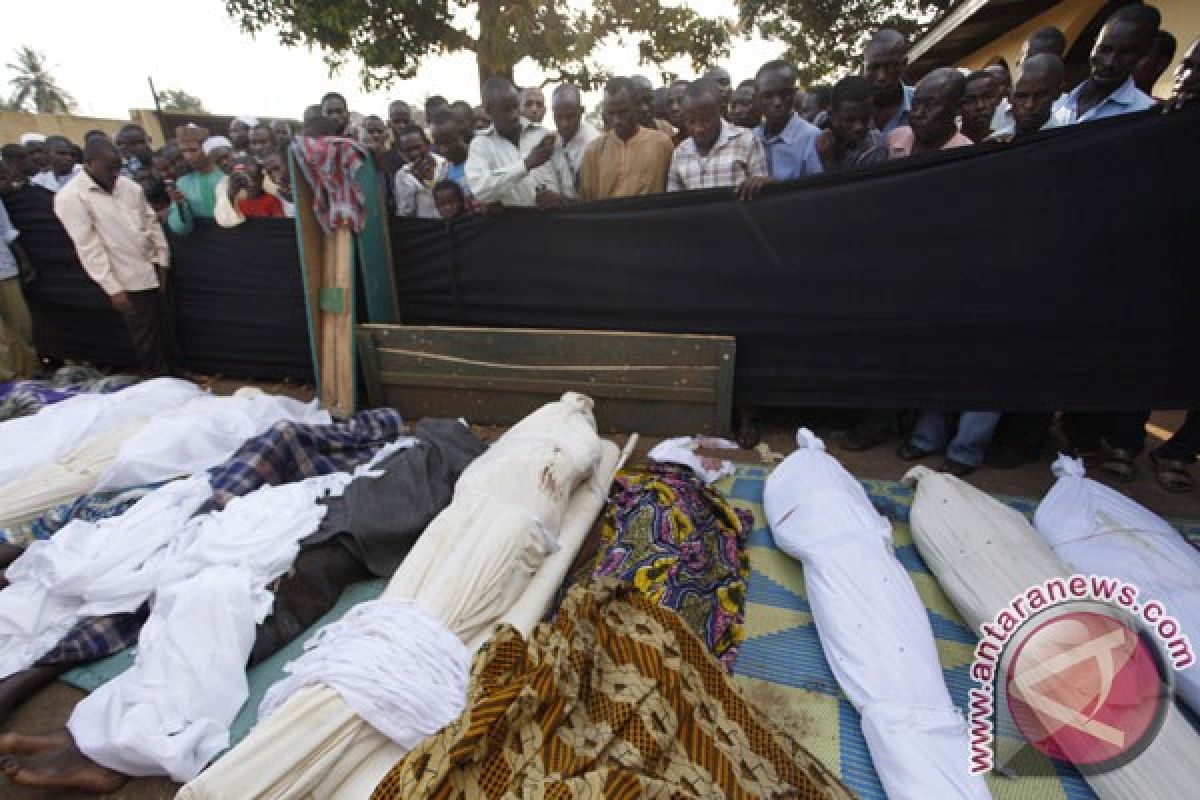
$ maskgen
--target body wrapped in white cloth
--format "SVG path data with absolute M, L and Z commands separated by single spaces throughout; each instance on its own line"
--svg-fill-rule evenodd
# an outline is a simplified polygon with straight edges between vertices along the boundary
M 957 610 L 973 629 L 992 619 L 1011 603 L 1013 598 L 1050 579 L 1072 574 L 1021 514 L 955 477 L 917 466 L 905 476 L 905 482 L 917 485 L 910 521 L 915 544 Z M 1083 777 L 1102 800 L 1140 800 L 1181 796 L 1179 789 L 1193 784 L 1193 765 L 1200 748 L 1200 737 L 1172 703 L 1160 733 L 1139 756 L 1119 768 Z
M 1200 553 L 1166 521 L 1128 497 L 1086 477 L 1082 461 L 1061 455 L 1052 467 L 1058 479 L 1039 506 L 1034 517 L 1035 527 L 1062 561 L 1075 572 L 1115 577 L 1137 587 L 1143 599 L 1158 601 L 1179 623 L 1181 632 L 1200 645 Z M 1177 673 L 1177 694 L 1194 711 L 1200 714 L 1200 667 L 1192 666 Z
M 982 777 L 969 775 L 967 726 L 946 689 L 930 624 L 923 605 L 906 571 L 893 554 L 891 523 L 876 512 L 861 485 L 830 454 L 812 433 L 803 428 L 797 435 L 798 448 L 775 469 L 765 485 L 764 506 L 774 539 L 780 549 L 803 563 L 807 593 L 824 652 L 838 682 L 862 717 L 862 728 L 876 769 L 890 800 L 924 800 L 928 798 L 975 800 L 991 797 Z
M 616 448 L 598 438 L 590 398 L 570 392 L 541 408 L 507 431 L 460 476 L 451 504 L 434 519 L 390 581 L 380 603 L 411 603 L 462 643 L 456 647 L 441 639 L 447 662 L 469 655 L 514 606 L 537 608 L 523 597 L 532 584 L 546 592 L 542 610 L 558 582 L 535 580 L 547 568 L 560 579 L 604 503 L 617 461 Z M 451 669 L 440 677 L 408 671 L 403 679 L 414 692 L 438 692 L 439 699 L 431 705 L 444 719 L 392 716 L 392 740 L 364 720 L 337 691 L 319 682 L 306 667 L 304 686 L 282 702 L 278 696 L 293 687 L 282 688 L 271 701 L 275 709 L 247 738 L 179 792 L 180 799 L 215 798 L 364 798 L 407 749 L 404 737 L 453 720 L 465 701 L 466 672 L 461 686 L 452 686 Z M 406 640 L 378 635 L 387 628 L 376 620 L 362 630 L 375 638 L 370 647 L 407 649 Z M 413 714 L 419 704 L 386 697 L 394 687 L 383 687 L 375 700 L 365 693 L 353 705 L 384 699 L 395 712 Z M 440 638 L 431 629 L 421 636 L 421 647 L 436 647 Z M 346 683 L 348 665 L 343 659 L 332 682 Z M 357 674 L 349 676 L 359 692 L 370 688 Z M 342 647 L 353 642 L 342 629 L 337 635 Z

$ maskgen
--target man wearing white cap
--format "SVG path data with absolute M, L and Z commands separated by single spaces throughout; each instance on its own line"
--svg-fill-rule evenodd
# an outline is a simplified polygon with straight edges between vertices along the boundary
M 168 217 L 168 225 L 171 231 L 178 235 L 188 235 L 194 230 L 194 222 L 197 217 L 210 219 L 214 217 L 217 187 L 225 174 L 215 165 L 213 155 L 220 156 L 231 152 L 232 148 L 226 137 L 210 137 L 207 130 L 194 125 L 187 125 L 176 128 L 176 137 L 185 160 L 194 171 L 179 178 L 174 185 L 168 185 L 167 190 L 172 199 L 172 205 Z M 219 149 L 222 142 L 225 147 L 224 153 Z
M 46 145 L 46 135 L 34 132 L 27 132 L 20 137 L 20 142 L 26 149 L 39 173 L 49 168 L 49 157 Z

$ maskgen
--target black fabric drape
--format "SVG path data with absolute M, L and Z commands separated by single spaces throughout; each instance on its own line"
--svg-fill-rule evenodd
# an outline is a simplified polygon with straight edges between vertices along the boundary
M 406 323 L 712 333 L 736 335 L 738 400 L 761 405 L 1004 409 L 1186 407 L 1200 399 L 1200 316 L 1197 312 L 1200 266 L 1191 242 L 1200 176 L 1200 113 L 1109 120 L 1045 133 L 1014 145 L 974 147 L 889 164 L 856 174 L 824 176 L 773 188 L 750 205 L 739 205 L 726 190 L 608 201 L 549 212 L 517 210 L 455 224 L 406 219 L 393 220 L 392 241 L 402 317 Z
M 300 266 L 292 220 L 252 219 L 235 229 L 222 229 L 209 220 L 197 220 L 194 233 L 187 237 L 169 236 L 172 260 L 170 293 L 174 304 L 177 335 L 184 365 L 199 371 L 247 378 L 312 380 L 312 369 Z M 53 195 L 40 187 L 26 187 L 2 198 L 37 271 L 37 280 L 26 288 L 34 320 L 35 342 L 41 356 L 82 359 L 102 365 L 127 368 L 138 365 L 125 327 L 105 296 L 79 265 L 72 242 L 53 211 Z

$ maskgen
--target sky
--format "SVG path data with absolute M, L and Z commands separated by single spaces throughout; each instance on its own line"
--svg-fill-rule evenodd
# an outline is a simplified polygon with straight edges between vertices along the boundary
M 245 35 L 226 12 L 223 0 L 122 0 L 98 14 L 94 0 L 58 0 L 50 17 L 40 3 L 20 3 L 6 9 L 0 32 L 0 64 L 12 63 L 17 48 L 25 44 L 43 53 L 58 85 L 73 95 L 79 115 L 126 119 L 131 108 L 154 108 L 147 77 L 152 76 L 157 90 L 182 89 L 201 98 L 210 113 L 300 117 L 304 107 L 318 101 L 323 92 L 334 89 L 345 94 L 353 112 L 384 114 L 391 99 L 420 103 L 431 93 L 478 103 L 478 79 L 473 53 L 427 58 L 415 78 L 393 84 L 388 90 L 364 94 L 355 62 L 330 78 L 320 52 L 282 46 L 275 32 Z M 753 76 L 758 66 L 782 53 L 782 45 L 751 39 L 735 41 L 730 57 L 721 61 L 737 81 Z M 655 67 L 638 67 L 635 46 L 613 46 L 600 50 L 599 60 L 616 74 L 645 74 L 657 83 Z M 736 18 L 735 0 L 685 0 L 697 13 Z M 516 66 L 516 83 L 541 83 L 542 75 L 529 60 Z M 0 93 L 9 97 L 11 70 L 0 68 Z M 666 66 L 686 78 L 694 74 L 687 60 Z M 594 93 L 586 101 L 593 104 L 598 98 Z

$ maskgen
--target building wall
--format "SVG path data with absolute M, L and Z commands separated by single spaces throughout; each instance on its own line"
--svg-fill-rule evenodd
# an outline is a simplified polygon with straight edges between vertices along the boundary
M 1024 42 L 1032 32 L 1042 27 L 1053 25 L 1059 27 L 1067 37 L 1069 47 L 1073 45 L 1091 20 L 1105 4 L 1105 0 L 1065 0 L 963 59 L 957 66 L 980 70 L 992 57 L 1003 56 L 1015 68 Z M 1155 96 L 1164 97 L 1170 95 L 1175 67 L 1190 44 L 1200 36 L 1200 0 L 1151 0 L 1163 15 L 1163 28 L 1176 36 L 1179 43 L 1176 58 L 1155 87 Z
M 134 120 L 143 126 L 153 140 L 153 147 L 159 147 L 165 141 L 156 115 L 153 111 L 133 110 L 128 119 L 109 119 L 60 114 L 35 114 L 22 112 L 0 111 L 0 144 L 18 142 L 21 135 L 28 132 L 35 132 L 47 135 L 62 135 L 68 137 L 73 143 L 81 145 L 86 132 L 90 130 L 102 130 L 113 136 L 122 127 Z

